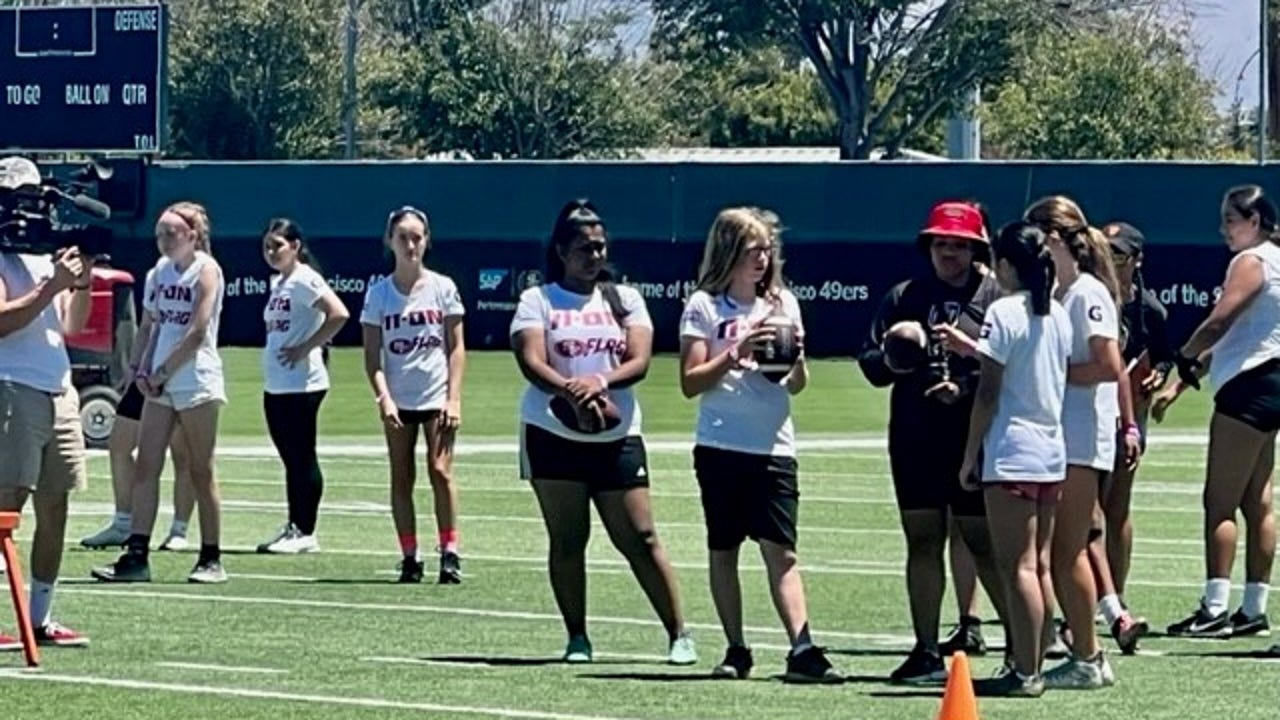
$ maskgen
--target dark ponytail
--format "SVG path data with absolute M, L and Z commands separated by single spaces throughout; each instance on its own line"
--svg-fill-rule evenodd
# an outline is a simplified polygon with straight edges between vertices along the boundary
M 557 215 L 545 253 L 545 284 L 560 282 L 564 279 L 565 267 L 562 255 L 585 230 L 595 227 L 605 228 L 604 221 L 590 200 L 584 198 L 573 200 L 565 204 Z M 619 325 L 630 314 L 623 305 L 616 283 L 614 270 L 607 262 L 594 280 Z
M 304 238 L 302 230 L 296 222 L 289 218 L 279 217 L 270 220 L 263 236 L 276 236 L 297 245 L 298 261 L 307 265 L 320 272 L 318 265 Z
M 1024 221 L 1016 221 L 1001 228 L 993 248 L 995 257 L 1006 261 L 1015 269 L 1020 286 L 1029 293 L 1033 312 L 1037 316 L 1049 315 L 1055 270 L 1044 231 L 1035 225 Z

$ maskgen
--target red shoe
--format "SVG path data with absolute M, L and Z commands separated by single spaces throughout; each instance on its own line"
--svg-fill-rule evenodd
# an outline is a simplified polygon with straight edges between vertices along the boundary
M 19 638 L 0 632 L 0 652 L 17 651 L 24 649 L 22 643 Z
M 58 623 L 52 621 L 44 626 L 35 629 L 34 634 L 38 645 L 43 646 L 66 647 L 82 647 L 90 645 L 88 638 Z

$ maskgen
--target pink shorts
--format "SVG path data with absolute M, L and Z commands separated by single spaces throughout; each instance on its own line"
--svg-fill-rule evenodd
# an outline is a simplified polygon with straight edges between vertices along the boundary
M 1033 502 L 1038 505 L 1052 505 L 1058 502 L 1061 492 L 1061 482 L 1033 482 L 995 481 L 988 484 L 1003 489 L 1016 497 Z

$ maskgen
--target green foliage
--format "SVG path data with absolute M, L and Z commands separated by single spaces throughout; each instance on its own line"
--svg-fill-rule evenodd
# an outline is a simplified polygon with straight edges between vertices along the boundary
M 787 56 L 780 48 L 766 47 L 733 54 L 692 57 L 680 65 L 682 69 L 668 111 L 672 124 L 685 126 L 685 142 L 721 147 L 830 145 L 836 143 L 836 118 L 812 69 Z
M 183 0 L 171 3 L 169 78 L 170 137 L 169 155 L 225 159 L 242 159 L 333 156 L 338 146 L 341 81 L 338 33 L 340 15 L 334 0 Z
M 665 107 L 673 83 L 664 66 L 624 56 L 615 36 L 630 18 L 623 13 L 603 12 L 572 18 L 563 0 L 507 12 L 491 7 L 485 12 L 455 11 L 445 23 L 418 42 L 392 43 L 377 64 L 383 70 L 370 80 L 369 96 L 375 104 L 399 106 L 399 136 L 427 152 L 465 152 L 476 158 L 525 158 L 554 159 L 617 154 L 621 149 L 647 145 L 666 137 Z
M 1213 107 L 1213 86 L 1198 74 L 1193 57 L 1188 57 L 1176 35 L 1127 23 L 1105 33 L 1076 36 L 1045 35 L 1031 45 L 1009 81 L 994 91 L 994 100 L 984 107 L 985 129 L 989 145 L 1002 157 L 1033 158 L 1202 158 L 1214 155 L 1220 123 Z

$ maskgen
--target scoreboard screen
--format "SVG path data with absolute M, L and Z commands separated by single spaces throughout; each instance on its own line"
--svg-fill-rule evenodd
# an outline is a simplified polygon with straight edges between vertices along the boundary
M 167 15 L 163 4 L 0 8 L 0 151 L 99 152 L 154 154 L 163 147 L 166 38 Z

